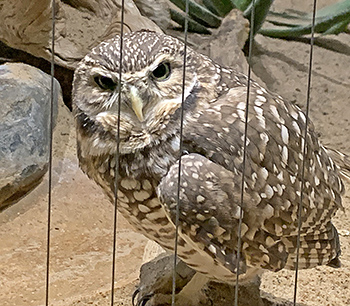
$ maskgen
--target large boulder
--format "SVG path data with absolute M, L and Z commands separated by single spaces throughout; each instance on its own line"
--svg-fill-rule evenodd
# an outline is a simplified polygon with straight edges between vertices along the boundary
M 96 45 L 101 41 L 120 33 L 121 23 L 121 0 L 55 0 L 55 63 L 70 69 L 74 69 L 79 61 Z M 23 50 L 32 55 L 51 61 L 52 14 L 51 0 L 34 0 L 30 2 L 18 0 L 7 0 L 0 5 L 0 40 L 12 48 Z M 132 0 L 126 0 L 124 17 L 125 27 L 124 31 L 147 29 L 157 31 L 161 31 L 157 25 L 147 18 L 142 16 Z
M 51 77 L 38 69 L 25 64 L 15 63 L 10 64 L 5 64 L 0 66 L 0 208 L 14 203 L 37 185 L 48 168 L 49 153 L 50 125 Z M 53 117 L 55 121 L 57 113 L 57 104 L 61 91 L 59 83 L 55 79 L 54 84 L 54 90 Z

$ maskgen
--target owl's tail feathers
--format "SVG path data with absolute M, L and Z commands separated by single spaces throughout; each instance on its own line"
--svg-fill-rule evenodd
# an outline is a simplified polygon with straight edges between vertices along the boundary
M 317 233 L 304 236 L 301 236 L 300 241 L 299 260 L 298 269 L 304 269 L 311 268 L 320 265 L 327 265 L 338 269 L 341 265 L 339 257 L 341 253 L 339 238 L 338 232 L 332 223 L 329 222 L 327 231 L 322 233 Z M 295 270 L 296 266 L 296 253 L 297 237 L 290 238 L 285 242 L 288 248 L 289 255 L 286 263 L 285 268 Z
M 331 158 L 334 162 L 339 171 L 340 175 L 341 175 L 342 179 L 346 180 L 350 182 L 350 156 L 347 155 L 337 150 L 332 149 L 328 148 L 325 148 L 325 149 L 327 153 Z

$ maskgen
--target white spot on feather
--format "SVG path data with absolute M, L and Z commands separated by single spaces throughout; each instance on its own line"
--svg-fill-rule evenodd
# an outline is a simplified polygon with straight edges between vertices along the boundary
M 268 177 L 268 170 L 264 167 L 263 167 L 259 170 L 259 174 L 262 178 L 262 179 L 266 181 Z
M 317 187 L 320 183 L 320 181 L 318 177 L 316 176 L 315 175 L 314 180 Z
M 216 255 L 216 250 L 215 245 L 214 247 L 211 243 L 208 248 L 208 250 L 212 253 Z
M 271 199 L 273 197 L 274 193 L 274 192 L 270 185 L 266 185 L 265 190 L 265 192 L 267 199 Z
M 301 131 L 299 126 L 297 122 L 295 120 L 294 122 L 293 120 L 292 125 L 297 134 L 301 134 Z
M 203 195 L 199 195 L 196 197 L 196 201 L 199 203 L 201 203 L 205 201 L 205 197 L 201 196 Z
M 138 201 L 142 202 L 150 197 L 150 193 L 144 190 L 139 190 L 141 191 L 134 191 L 133 194 L 134 198 Z
M 245 110 L 246 108 L 246 103 L 242 102 L 241 102 L 237 104 L 237 109 Z
M 140 204 L 139 203 L 138 208 L 142 213 L 148 213 L 152 210 L 145 205 L 141 204 Z
M 282 125 L 281 128 L 281 133 L 282 141 L 287 145 L 288 145 L 289 139 L 289 132 L 286 126 L 284 125 Z
M 288 148 L 285 146 L 283 146 L 282 151 L 282 161 L 286 166 L 288 162 Z
M 280 115 L 275 105 L 271 105 L 270 108 L 272 114 L 279 122 L 283 123 L 285 122 L 282 122 L 283 120 Z

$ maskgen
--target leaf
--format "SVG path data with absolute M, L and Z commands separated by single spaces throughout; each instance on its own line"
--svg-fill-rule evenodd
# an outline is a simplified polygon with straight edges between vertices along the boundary
M 247 10 L 247 8 L 251 5 L 252 1 L 253 0 L 231 0 L 234 6 L 240 10 L 243 11 Z
M 215 15 L 210 11 L 204 7 L 191 0 L 188 0 L 189 2 L 189 16 L 190 16 L 197 21 L 199 21 L 202 25 L 215 28 L 219 27 L 221 23 L 221 18 Z M 186 1 L 186 0 L 169 0 L 173 3 L 183 11 L 185 11 Z
M 257 0 L 255 1 L 254 2 L 254 7 L 253 5 L 253 1 L 251 1 L 251 3 L 248 7 L 244 12 L 244 17 L 245 17 L 250 21 L 253 10 L 254 8 L 254 18 L 253 29 L 250 31 L 255 35 L 261 27 L 265 20 L 271 6 L 273 2 L 273 0 Z
M 269 16 L 273 16 L 266 19 L 272 24 L 278 26 L 277 28 L 266 28 L 260 29 L 259 33 L 268 36 L 276 38 L 285 38 L 298 37 L 309 34 L 311 33 L 312 21 L 312 14 L 297 14 L 299 15 L 286 14 L 270 13 Z M 315 27 L 314 29 L 315 33 L 320 33 L 324 35 L 329 34 L 337 34 L 346 31 L 347 26 L 350 22 L 350 0 L 346 0 L 326 7 L 316 12 L 315 21 Z
M 189 18 L 188 21 L 188 30 L 192 32 L 200 33 L 205 34 L 211 34 L 211 32 L 204 26 L 193 20 Z M 184 27 L 185 23 L 185 14 L 183 14 L 175 10 L 171 9 L 170 10 L 170 14 L 172 19 L 183 27 Z
M 203 0 L 203 4 L 210 10 L 215 14 L 220 16 L 223 17 L 227 15 L 234 7 L 234 6 L 231 0 Z

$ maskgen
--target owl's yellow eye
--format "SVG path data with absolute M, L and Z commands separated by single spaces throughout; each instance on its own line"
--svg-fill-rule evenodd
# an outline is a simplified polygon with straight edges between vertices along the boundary
M 112 91 L 116 89 L 118 85 L 113 79 L 105 76 L 99 75 L 98 75 L 94 77 L 95 84 L 96 83 L 101 89 L 108 90 L 112 90 Z
M 151 73 L 152 78 L 158 81 L 163 81 L 167 79 L 170 75 L 171 74 L 171 70 L 170 63 L 166 62 L 162 63 L 160 63 Z

